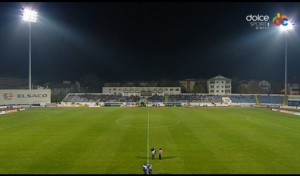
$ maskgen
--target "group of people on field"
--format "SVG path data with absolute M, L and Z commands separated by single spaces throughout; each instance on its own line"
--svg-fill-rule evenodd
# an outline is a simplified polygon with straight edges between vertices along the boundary
M 157 150 L 153 147 L 151 150 L 152 158 L 152 160 L 155 159 L 156 151 Z M 162 148 L 160 148 L 158 152 L 159 156 L 160 161 L 161 160 L 163 151 L 162 152 Z
M 152 174 L 152 164 L 148 164 L 148 166 L 147 166 L 146 162 L 143 166 L 143 173 L 146 174 Z
M 144 165 L 143 163 L 143 173 L 146 174 L 152 174 L 153 171 L 152 164 L 149 163 L 147 166 L 146 162 Z M 152 150 L 151 148 L 152 160 L 154 160 L 156 155 L 156 150 L 153 146 Z M 159 156 L 159 160 L 163 159 L 162 158 L 162 154 L 163 152 L 161 147 L 158 152 Z

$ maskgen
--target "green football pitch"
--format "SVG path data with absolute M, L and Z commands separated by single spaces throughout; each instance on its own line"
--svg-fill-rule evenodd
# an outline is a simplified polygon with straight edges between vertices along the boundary
M 295 174 L 300 173 L 300 117 L 273 111 L 269 109 L 243 108 L 183 108 L 172 108 L 42 108 L 36 108 L 0 116 L 0 174 L 142 174 L 142 165 L 150 162 L 153 166 L 153 174 Z M 149 150 L 153 147 L 163 149 L 163 155 L 160 161 L 157 154 L 153 161 Z

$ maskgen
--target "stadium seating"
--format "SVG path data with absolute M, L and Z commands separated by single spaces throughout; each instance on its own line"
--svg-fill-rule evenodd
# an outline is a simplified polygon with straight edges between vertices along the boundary
M 283 96 L 275 95 L 258 95 L 258 99 L 260 104 L 282 104 L 283 102 L 284 97 Z
M 155 94 L 151 96 L 145 97 L 141 97 L 136 95 L 124 96 L 120 94 L 117 95 L 113 94 L 91 93 L 70 93 L 64 98 L 63 102 L 92 102 L 96 103 L 103 102 L 103 103 L 110 102 L 131 103 L 135 103 L 141 100 L 151 103 L 210 103 L 215 104 L 213 103 L 238 104 L 282 104 L 284 96 L 280 95 L 250 95 L 245 94 L 237 95 L 220 95 L 198 94 L 188 94 L 168 95 L 167 97 L 160 95 Z

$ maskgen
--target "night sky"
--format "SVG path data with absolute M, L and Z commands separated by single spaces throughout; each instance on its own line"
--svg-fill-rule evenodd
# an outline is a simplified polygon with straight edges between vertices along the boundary
M 299 22 L 300 8 L 300 3 L 294 2 L 287 3 L 271 2 L 226 3 L 218 2 L 207 3 L 195 2 L 170 2 L 166 3 L 152 2 L 112 2 L 82 3 L 38 2 L 32 3 L 20 2 L 8 3 L 0 3 L 0 77 L 28 78 L 29 53 L 29 30 L 28 23 L 22 20 L 22 8 L 31 7 L 39 12 L 38 22 L 33 24 L 31 29 L 32 51 L 32 80 L 36 80 L 41 83 L 66 80 L 76 81 L 85 74 L 97 74 L 98 80 L 107 82 L 130 81 L 147 81 L 165 79 L 177 80 L 186 79 L 207 79 L 219 75 L 232 79 L 257 79 L 284 83 L 285 34 L 273 25 L 272 19 L 278 12 L 287 16 L 289 20 L 295 23 L 294 30 L 288 32 L 288 78 L 300 78 L 300 29 L 296 26 Z M 255 15 L 269 15 L 269 29 L 255 29 L 245 17 L 250 14 Z

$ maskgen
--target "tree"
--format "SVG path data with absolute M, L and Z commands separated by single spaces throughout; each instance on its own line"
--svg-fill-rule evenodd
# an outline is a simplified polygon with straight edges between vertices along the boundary
M 248 84 L 248 93 L 251 94 L 259 94 L 263 93 L 263 91 L 261 87 L 260 87 L 256 81 L 250 81 Z
M 237 77 L 235 75 L 235 77 L 231 79 L 232 91 L 232 93 L 240 93 L 240 88 L 242 88 L 242 89 L 244 88 L 240 87 L 239 82 Z
M 66 94 L 62 93 L 64 92 L 60 92 L 57 94 L 51 94 L 51 102 L 59 103 L 60 102 L 65 98 Z
M 237 92 L 241 94 L 245 94 L 248 93 L 247 86 L 244 84 L 240 84 L 238 87 Z
M 205 93 L 206 92 L 205 88 L 200 81 L 197 81 L 195 84 L 192 92 L 195 93 Z

